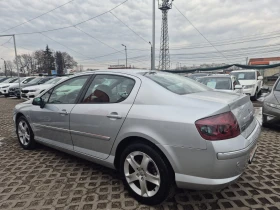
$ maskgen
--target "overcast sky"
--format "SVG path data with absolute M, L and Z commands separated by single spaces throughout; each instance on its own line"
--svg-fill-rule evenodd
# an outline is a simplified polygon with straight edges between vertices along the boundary
M 16 36 L 19 54 L 26 53 L 31 53 L 36 50 L 43 49 L 48 45 L 52 49 L 56 51 L 66 51 L 86 68 L 108 68 L 108 65 L 117 64 L 125 64 L 124 47 L 120 44 L 125 44 L 128 49 L 128 64 L 137 67 L 150 68 L 150 46 L 148 42 L 152 40 L 152 0 L 129 0 L 111 12 L 117 17 L 109 13 L 100 16 L 75 27 L 68 27 L 97 16 L 121 4 L 125 0 L 104 0 L 100 1 L 74 0 L 58 9 L 20 26 L 14 27 L 64 4 L 70 0 L 0 0 L 0 35 L 7 34 L 19 34 Z M 169 13 L 170 55 L 173 69 L 179 61 L 182 65 L 196 65 L 206 63 L 245 63 L 245 57 L 266 57 L 279 55 L 280 33 L 280 0 L 175 0 L 174 4 L 197 28 L 210 41 L 211 45 L 191 26 L 185 17 L 174 7 Z M 13 42 L 6 37 L 0 37 L 0 58 L 8 60 L 14 59 Z M 156 9 L 156 66 L 158 64 L 161 23 L 161 11 Z M 34 34 L 21 34 L 22 33 L 37 32 L 55 29 L 68 26 L 66 29 Z M 134 30 L 139 36 L 130 30 L 127 26 Z

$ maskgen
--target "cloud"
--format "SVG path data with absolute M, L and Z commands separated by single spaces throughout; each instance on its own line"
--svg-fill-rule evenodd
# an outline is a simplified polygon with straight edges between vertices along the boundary
M 150 45 L 137 36 L 110 13 L 76 26 L 92 36 L 88 36 L 75 28 L 71 28 L 45 33 L 50 39 L 40 34 L 16 35 L 19 53 L 28 53 L 40 49 L 44 49 L 47 44 L 54 50 L 66 51 L 70 54 L 81 64 L 86 68 L 107 68 L 109 64 L 125 63 L 124 49 L 121 44 L 127 45 L 128 49 L 129 64 L 139 67 L 148 68 L 150 64 Z M 185 16 L 212 42 L 216 44 L 222 40 L 228 41 L 242 39 L 248 36 L 276 31 L 280 24 L 280 5 L 271 0 L 188 0 L 175 0 L 174 3 Z M 210 53 L 207 59 L 201 56 L 175 55 L 179 53 L 184 54 L 211 52 L 215 52 L 215 48 L 194 48 L 200 45 L 206 45 L 207 42 L 174 7 L 169 13 L 170 54 L 172 63 L 180 62 L 186 65 L 209 62 L 232 62 L 237 59 L 245 61 L 245 56 L 236 56 L 237 51 L 232 51 L 229 61 L 216 52 L 213 57 Z M 100 1 L 74 0 L 74 1 L 37 19 L 3 33 L 23 33 L 49 30 L 76 24 L 107 11 L 122 2 L 122 0 L 104 0 Z M 38 1 L 34 0 L 1 0 L 0 5 L 0 32 L 22 23 L 69 1 L 45 0 Z M 112 11 L 116 16 L 147 41 L 152 41 L 152 0 L 129 0 L 123 5 Z M 216 48 L 220 50 L 226 50 L 259 45 L 275 44 L 280 42 L 279 38 L 270 39 L 220 46 Z M 159 50 L 161 26 L 161 11 L 156 9 L 156 37 L 157 59 L 159 56 Z M 4 45 L 9 48 L 0 47 L 0 56 L 7 60 L 13 60 L 14 55 L 12 42 Z M 254 57 L 271 56 L 278 56 L 278 52 L 270 53 L 259 53 L 253 50 L 247 54 Z M 104 57 L 100 56 L 123 50 L 122 52 Z M 8 40 L 10 38 L 0 38 L 0 45 Z M 190 44 L 194 49 L 177 50 L 179 48 L 186 48 Z M 84 60 L 90 58 L 99 57 L 91 60 Z

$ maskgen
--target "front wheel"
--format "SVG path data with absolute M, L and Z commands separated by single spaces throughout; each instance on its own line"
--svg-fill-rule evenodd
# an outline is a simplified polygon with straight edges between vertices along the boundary
M 19 142 L 22 147 L 27 150 L 30 150 L 35 148 L 35 144 L 34 135 L 30 125 L 29 124 L 27 120 L 24 116 L 21 116 L 17 121 L 16 127 L 16 131 Z
M 268 120 L 266 115 L 262 115 L 262 126 L 267 128 L 268 126 Z
M 159 153 L 159 152 L 147 145 L 140 143 L 135 143 L 127 147 L 122 154 L 121 158 L 120 169 L 122 177 L 123 177 L 125 186 L 126 186 L 131 194 L 140 202 L 144 204 L 151 205 L 157 205 L 165 201 L 169 196 L 174 183 L 174 176 L 172 170 L 166 162 Z
M 257 101 L 258 97 L 258 89 L 257 87 L 255 94 L 252 98 L 253 101 Z

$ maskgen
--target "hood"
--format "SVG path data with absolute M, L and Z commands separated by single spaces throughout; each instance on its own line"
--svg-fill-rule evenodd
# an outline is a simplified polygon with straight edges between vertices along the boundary
M 258 82 L 255 80 L 239 80 L 240 84 L 243 85 L 254 85 Z
M 9 86 L 9 87 L 14 83 L 1 83 L 0 86 L 0 88 L 5 86 Z
M 47 84 L 44 85 L 44 84 L 41 85 L 36 85 L 22 88 L 24 89 L 22 90 L 34 90 L 38 89 L 43 90 L 48 88 L 52 86 L 53 85 Z

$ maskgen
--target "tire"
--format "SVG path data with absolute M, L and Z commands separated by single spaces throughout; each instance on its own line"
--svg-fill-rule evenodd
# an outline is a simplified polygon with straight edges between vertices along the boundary
M 258 97 L 258 89 L 257 87 L 255 94 L 252 98 L 253 101 L 257 101 Z
M 266 115 L 262 115 L 262 126 L 266 128 L 269 127 L 267 117 Z
M 18 139 L 19 142 L 23 149 L 27 150 L 31 150 L 35 148 L 36 144 L 35 140 L 34 139 L 34 134 L 30 125 L 27 120 L 24 116 L 20 116 L 16 123 L 16 131 Z
M 158 151 L 147 145 L 142 143 L 135 143 L 128 146 L 122 153 L 120 160 L 120 172 L 124 182 L 124 184 L 131 194 L 141 203 L 148 205 L 156 205 L 160 204 L 166 200 L 170 195 L 174 186 L 174 173 L 170 167 L 159 153 Z M 147 181 L 148 179 L 154 182 Z
M 9 94 L 5 94 L 6 99 L 8 96 L 9 98 Z

